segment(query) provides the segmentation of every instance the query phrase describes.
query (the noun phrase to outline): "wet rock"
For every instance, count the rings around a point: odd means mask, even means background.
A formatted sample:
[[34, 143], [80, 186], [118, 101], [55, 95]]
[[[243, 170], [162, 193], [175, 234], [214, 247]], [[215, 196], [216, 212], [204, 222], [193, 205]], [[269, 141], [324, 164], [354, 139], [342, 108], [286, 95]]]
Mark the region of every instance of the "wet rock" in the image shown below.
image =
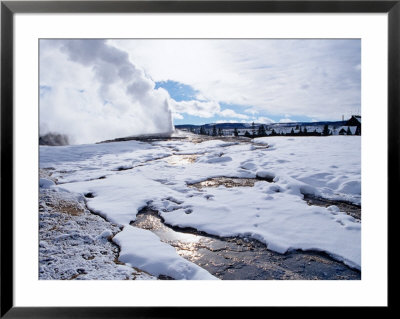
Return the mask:
[[254, 178], [246, 178], [226, 177], [214, 177], [216, 178], [212, 178], [196, 183], [190, 184], [187, 186], [195, 187], [200, 189], [206, 187], [215, 187], [224, 186], [228, 188], [237, 187], [253, 187], [255, 183], [257, 180]]
[[160, 274], [158, 277], [159, 280], [175, 280], [175, 279], [169, 276]]
[[314, 205], [328, 208], [332, 213], [337, 213], [340, 211], [344, 212], [349, 215], [358, 220], [361, 220], [361, 206], [351, 203], [343, 201], [337, 201], [323, 198], [308, 194], [304, 194], [304, 199], [308, 205]]

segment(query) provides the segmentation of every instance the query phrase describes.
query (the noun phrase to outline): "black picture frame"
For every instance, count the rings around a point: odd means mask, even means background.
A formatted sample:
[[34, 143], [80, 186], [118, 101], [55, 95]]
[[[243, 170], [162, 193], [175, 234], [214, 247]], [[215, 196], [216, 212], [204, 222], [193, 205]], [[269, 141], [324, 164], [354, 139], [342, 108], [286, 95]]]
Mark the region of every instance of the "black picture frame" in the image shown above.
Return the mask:
[[[177, 13], [202, 12], [206, 13], [225, 12], [240, 12], [253, 13], [257, 12], [282, 13], [388, 13], [388, 157], [388, 218], [399, 210], [396, 187], [399, 182], [399, 160], [400, 128], [399, 122], [400, 95], [400, 0], [392, 1], [367, 0], [351, 1], [288, 1], [276, 0], [264, 1], [259, 1], [1, 1], [1, 240], [1, 318], [129, 318], [136, 317], [140, 318], [161, 317], [171, 318], [211, 313], [217, 316], [222, 316], [227, 312], [223, 307], [213, 308], [192, 309], [172, 307], [163, 308], [127, 307], [35, 307], [31, 308], [15, 307], [13, 301], [13, 178], [13, 21], [15, 13], [107, 13], [132, 12], [143, 13], [148, 12]], [[307, 307], [298, 308], [290, 307], [297, 315], [308, 311]], [[235, 310], [235, 314], [248, 314], [249, 309], [245, 307]], [[388, 247], [390, 247], [390, 231], [388, 222]], [[387, 307], [382, 308], [389, 309], [392, 303], [389, 295]]]

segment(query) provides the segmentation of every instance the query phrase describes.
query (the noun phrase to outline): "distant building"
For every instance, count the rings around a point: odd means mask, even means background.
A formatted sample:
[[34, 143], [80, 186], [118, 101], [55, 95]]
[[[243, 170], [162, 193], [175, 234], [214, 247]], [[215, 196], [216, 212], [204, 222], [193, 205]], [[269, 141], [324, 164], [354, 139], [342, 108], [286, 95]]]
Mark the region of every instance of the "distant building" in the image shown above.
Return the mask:
[[346, 126], [349, 126], [356, 127], [356, 129], [354, 135], [361, 135], [361, 116], [355, 115], [354, 115], [346, 122]]

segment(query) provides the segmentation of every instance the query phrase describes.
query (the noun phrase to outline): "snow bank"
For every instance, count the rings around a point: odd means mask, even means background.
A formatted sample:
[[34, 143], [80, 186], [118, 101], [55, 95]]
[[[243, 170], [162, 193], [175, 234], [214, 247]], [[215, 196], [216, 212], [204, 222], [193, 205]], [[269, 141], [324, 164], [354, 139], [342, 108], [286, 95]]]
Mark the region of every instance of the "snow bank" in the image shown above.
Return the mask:
[[155, 196], [163, 194], [166, 196], [172, 195], [168, 187], [150, 179], [145, 178], [140, 174], [125, 174], [121, 175], [112, 175], [105, 179], [100, 179], [91, 181], [63, 184], [62, 187], [70, 191], [83, 194], [92, 193], [94, 198], [87, 198], [87, 207], [99, 214], [108, 220], [121, 226], [126, 225], [135, 220], [137, 212], [146, 205]]
[[181, 257], [178, 255], [173, 247], [161, 241], [155, 234], [150, 231], [130, 226], [126, 226], [123, 230], [114, 237], [113, 241], [121, 247], [119, 260], [132, 266], [146, 271], [156, 276], [163, 275], [169, 276], [175, 279], [188, 280], [216, 280], [217, 278], [213, 276], [205, 270]]
[[274, 172], [278, 177], [285, 175], [317, 190], [320, 196], [331, 199], [348, 201], [360, 205], [361, 203], [361, 136], [329, 136], [327, 137], [298, 137], [294, 138], [280, 137], [266, 137], [254, 139], [258, 143], [264, 143], [269, 145], [273, 145], [273, 150], [269, 152], [267, 156], [259, 157], [259, 167]]
[[[265, 243], [270, 249], [279, 253], [284, 253], [290, 250], [313, 250], [324, 251], [352, 267], [360, 269], [361, 261], [361, 224], [352, 217], [344, 213], [321, 207], [310, 206], [298, 196], [276, 190], [276, 185], [270, 185], [266, 182], [257, 182], [254, 188], [242, 187], [231, 189], [223, 187], [206, 189], [201, 197], [193, 197], [187, 198], [182, 206], [173, 210], [162, 212], [162, 216], [167, 224], [182, 227], [193, 227], [201, 231], [222, 237], [229, 236], [240, 236], [253, 238]], [[185, 211], [189, 206], [192, 212], [188, 215]]]

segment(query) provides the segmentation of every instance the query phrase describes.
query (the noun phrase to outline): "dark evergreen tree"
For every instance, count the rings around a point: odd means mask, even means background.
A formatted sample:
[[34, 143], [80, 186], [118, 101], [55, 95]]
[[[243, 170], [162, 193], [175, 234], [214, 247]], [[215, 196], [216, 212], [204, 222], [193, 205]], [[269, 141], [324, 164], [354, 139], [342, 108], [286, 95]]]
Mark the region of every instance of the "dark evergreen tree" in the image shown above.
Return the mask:
[[206, 135], [207, 134], [204, 126], [201, 126], [200, 129], [200, 135]]
[[223, 136], [223, 132], [221, 128], [218, 128], [218, 134], [219, 136]]
[[262, 136], [267, 136], [266, 128], [263, 124], [262, 127]]
[[295, 135], [294, 130], [292, 127], [290, 134], [290, 136], [294, 136]]
[[277, 134], [275, 130], [273, 129], [272, 128], [271, 136], [276, 136]]
[[308, 135], [308, 132], [306, 126], [303, 131], [303, 135], [306, 136]]
[[251, 134], [246, 130], [245, 134], [243, 135], [246, 137], [247, 137], [251, 138]]
[[213, 128], [212, 132], [212, 136], [217, 136], [217, 132], [216, 125], [214, 125]]
[[346, 135], [347, 134], [348, 135], [352, 135], [350, 128], [349, 126], [347, 129]]
[[256, 134], [255, 125], [253, 121], [251, 127], [252, 131], [252, 135], [255, 136]]
[[238, 128], [234, 128], [234, 136], [236, 136], [236, 138], [239, 134], [238, 130], [236, 129]]
[[264, 125], [260, 125], [258, 129], [258, 135], [259, 137], [263, 137], [266, 136], [266, 132], [265, 127]]
[[325, 125], [324, 126], [322, 134], [323, 136], [327, 136], [330, 135], [330, 131], [327, 124]]

